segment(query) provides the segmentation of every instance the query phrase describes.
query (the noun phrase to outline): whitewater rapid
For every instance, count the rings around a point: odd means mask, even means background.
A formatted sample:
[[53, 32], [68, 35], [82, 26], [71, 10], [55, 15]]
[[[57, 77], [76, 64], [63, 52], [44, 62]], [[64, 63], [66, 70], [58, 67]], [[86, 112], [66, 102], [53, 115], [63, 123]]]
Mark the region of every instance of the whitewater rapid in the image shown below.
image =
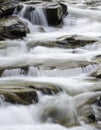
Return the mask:
[[[86, 5], [85, 7], [85, 0], [72, 1], [64, 0], [68, 7], [68, 15], [64, 19], [62, 27], [49, 27], [43, 13], [40, 14], [40, 9], [36, 10], [37, 14], [32, 13], [32, 24], [27, 20], [23, 18], [25, 11], [26, 6], [19, 15], [22, 19], [28, 23], [31, 32], [22, 40], [14, 40], [0, 41], [0, 69], [2, 72], [0, 80], [0, 84], [1, 88], [5, 87], [19, 86], [19, 88], [23, 86], [27, 86], [34, 85], [38, 88], [43, 88], [47, 86], [55, 88], [60, 88], [63, 90], [60, 97], [54, 95], [53, 97], [45, 95], [39, 92], [38, 95], [40, 100], [38, 104], [33, 104], [28, 106], [20, 105], [13, 105], [9, 103], [5, 102], [2, 96], [0, 98], [0, 130], [52, 130], [101, 130], [101, 122], [97, 122], [100, 127], [97, 129], [95, 124], [86, 124], [77, 113], [78, 108], [74, 104], [74, 99], [76, 100], [75, 96], [78, 96], [80, 94], [85, 93], [82, 99], [84, 100], [90, 92], [101, 90], [101, 85], [100, 81], [96, 82], [94, 78], [90, 77], [90, 74], [95, 71], [98, 67], [93, 60], [96, 56], [101, 55], [101, 10], [95, 10], [91, 9]], [[47, 109], [43, 106], [45, 105], [48, 107], [58, 107], [62, 106], [62, 108], [58, 111], [64, 115], [65, 115], [66, 109], [69, 108], [67, 115], [71, 116], [73, 121], [76, 117], [77, 124], [72, 127], [64, 126], [60, 125], [57, 121], [56, 123], [52, 122], [51, 118], [47, 119], [46, 123], [40, 120], [40, 113]], [[57, 46], [50, 47], [46, 44], [47, 42], [54, 43], [58, 40], [66, 36], [67, 35], [80, 35], [85, 37], [89, 37], [98, 41], [84, 46], [73, 48], [66, 48], [61, 46], [57, 47]], [[37, 21], [34, 21], [33, 17], [39, 17], [38, 22], [40, 19], [40, 15], [42, 16], [41, 23], [43, 25], [36, 25]], [[28, 67], [27, 73], [25, 75], [23, 67]], [[46, 32], [39, 32], [40, 27]], [[65, 99], [63, 95], [68, 95]], [[77, 100], [82, 104], [83, 101]], [[41, 45], [41, 42], [43, 42], [44, 46]], [[70, 117], [68, 123], [71, 119]]]

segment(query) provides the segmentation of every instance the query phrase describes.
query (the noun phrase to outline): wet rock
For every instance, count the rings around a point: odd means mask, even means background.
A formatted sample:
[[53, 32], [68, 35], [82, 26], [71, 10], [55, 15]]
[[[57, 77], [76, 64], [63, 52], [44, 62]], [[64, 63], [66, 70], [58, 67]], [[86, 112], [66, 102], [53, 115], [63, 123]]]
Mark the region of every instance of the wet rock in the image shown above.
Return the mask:
[[45, 61], [44, 64], [40, 64], [39, 67], [41, 69], [45, 70], [50, 69], [51, 70], [56, 68], [60, 69], [64, 69], [62, 70], [67, 69], [71, 69], [81, 67], [81, 68], [86, 67], [89, 65], [93, 64], [93, 61], [92, 63], [84, 60], [59, 60], [55, 59], [57, 60], [51, 60], [51, 63], [48, 59], [46, 63]]
[[[8, 102], [12, 104], [18, 104], [29, 105], [34, 103], [38, 103], [39, 99], [37, 92], [40, 92], [45, 95], [51, 95], [61, 92], [59, 91], [63, 91], [59, 88], [54, 86], [53, 88], [53, 84], [46, 83], [34, 82], [33, 83], [28, 85], [28, 83], [24, 82], [23, 85], [20, 81], [19, 83], [21, 84], [17, 85], [17, 81], [16, 83], [14, 83], [14, 85], [9, 85], [8, 83], [4, 85], [0, 85], [0, 97], [3, 101]], [[11, 83], [12, 84], [14, 82]]]
[[37, 103], [38, 101], [38, 96], [36, 92], [35, 91], [31, 91], [29, 92], [21, 92], [23, 93], [19, 92], [21, 93], [17, 92], [16, 91], [16, 96], [17, 94], [19, 98], [20, 97], [24, 102], [24, 99], [27, 103], [28, 101], [28, 104]]
[[18, 0], [21, 2], [25, 2], [30, 0]]
[[96, 77], [97, 78], [101, 78], [101, 64], [100, 64], [97, 69], [97, 70], [93, 72], [90, 76]]
[[46, 87], [48, 88], [43, 88], [37, 89], [41, 92], [43, 93], [41, 94], [48, 95], [53, 95], [58, 93], [62, 91], [64, 91], [60, 88], [58, 89], [54, 88], [50, 88]]
[[20, 12], [23, 8], [23, 5], [21, 4], [19, 4], [16, 9], [16, 13], [17, 15], [19, 11]]
[[99, 97], [95, 100], [93, 104], [97, 106], [101, 107], [101, 96]]
[[68, 14], [68, 8], [63, 2], [59, 2], [60, 6], [61, 5], [63, 12], [63, 14], [64, 16]]
[[101, 96], [100, 96], [96, 99], [95, 100], [92, 105], [93, 114], [94, 114], [97, 122], [100, 122], [101, 120]]
[[101, 1], [99, 0], [85, 0], [85, 2], [84, 3], [91, 7], [101, 6], [99, 5], [101, 5]]
[[56, 26], [62, 23], [63, 17], [66, 15], [67, 11], [67, 6], [65, 4], [61, 4], [55, 3], [51, 2], [53, 3], [49, 3], [46, 8], [46, 13], [48, 24], [51, 25]]
[[92, 73], [91, 73], [90, 77], [91, 76], [98, 78], [101, 78], [101, 55], [98, 55], [92, 59], [94, 60], [92, 61], [96, 62], [96, 63], [98, 66], [96, 70]]
[[18, 5], [18, 0], [9, 0], [5, 1], [7, 0], [2, 0], [0, 3], [0, 18], [5, 16], [13, 14], [14, 11]]
[[43, 85], [42, 83], [38, 83], [40, 84], [40, 87], [37, 87], [34, 83], [34, 86], [30, 85], [28, 87], [36, 90], [37, 91], [38, 91], [45, 95], [53, 95], [58, 93], [64, 90], [62, 90], [62, 89], [58, 87], [58, 88], [53, 86], [50, 84], [51, 85], [43, 83], [45, 84]]
[[99, 64], [101, 63], [101, 55], [97, 55], [97, 56], [93, 58], [93, 62], [94, 61]]
[[12, 88], [12, 89], [6, 87], [6, 89], [4, 88], [5, 89], [0, 89], [0, 94], [4, 96], [4, 100], [7, 102], [14, 104], [21, 104], [28, 105], [33, 103], [37, 103], [38, 101], [38, 97], [37, 93], [33, 90], [32, 89], [18, 88], [20, 89], [16, 88]]
[[17, 17], [15, 16], [9, 16], [11, 17], [7, 17], [0, 19], [0, 40], [10, 39], [14, 39], [23, 38], [25, 35], [26, 37], [26, 35], [29, 31], [29, 30], [26, 23], [25, 23]]
[[45, 32], [44, 28], [40, 26], [39, 29], [38, 27], [39, 32]]
[[57, 42], [61, 44], [62, 45], [69, 47], [67, 48], [72, 48], [81, 47], [89, 44], [92, 43], [96, 42], [98, 39], [97, 38], [87, 37], [79, 35], [68, 35], [66, 36], [65, 36], [57, 38]]
[[78, 109], [78, 113], [80, 117], [80, 120], [84, 121], [86, 124], [93, 123], [97, 121], [95, 115], [91, 106], [92, 105], [87, 105], [85, 106], [81, 108], [83, 109]]
[[[41, 46], [52, 47], [67, 48], [73, 48], [73, 49], [78, 47], [82, 47], [86, 45], [91, 44], [99, 40], [98, 38], [94, 38], [80, 35], [64, 35], [66, 36], [58, 37], [57, 37], [53, 40], [45, 39], [40, 37], [40, 39], [36, 38], [38, 39], [34, 39], [28, 43], [27, 44], [28, 47], [31, 47], [40, 45]], [[54, 38], [50, 37], [48, 38], [52, 39]], [[46, 34], [43, 34], [43, 38], [45, 35]]]

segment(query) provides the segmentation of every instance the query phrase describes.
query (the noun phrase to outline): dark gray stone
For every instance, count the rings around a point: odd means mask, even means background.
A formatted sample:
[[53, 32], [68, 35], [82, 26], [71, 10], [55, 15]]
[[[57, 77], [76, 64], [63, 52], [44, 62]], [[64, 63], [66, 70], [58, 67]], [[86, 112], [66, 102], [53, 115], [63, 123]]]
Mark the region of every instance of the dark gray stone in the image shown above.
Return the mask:
[[15, 16], [11, 16], [9, 17], [5, 17], [1, 19], [0, 20], [0, 40], [10, 39], [14, 39], [23, 38], [25, 36], [27, 35], [25, 34], [29, 32], [29, 30], [26, 23], [25, 23], [17, 17]]
[[14, 11], [18, 5], [18, 0], [3, 0], [1, 1], [0, 2], [0, 18], [4, 17], [5, 16], [12, 15]]

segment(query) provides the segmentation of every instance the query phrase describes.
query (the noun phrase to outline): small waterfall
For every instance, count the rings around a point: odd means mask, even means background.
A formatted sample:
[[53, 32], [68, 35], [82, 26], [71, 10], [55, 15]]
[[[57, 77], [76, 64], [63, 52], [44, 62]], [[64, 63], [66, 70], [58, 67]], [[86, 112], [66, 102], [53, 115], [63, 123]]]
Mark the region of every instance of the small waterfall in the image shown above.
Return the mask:
[[9, 69], [4, 70], [2, 74], [2, 77], [7, 77], [18, 76], [22, 76], [37, 77], [67, 77], [76, 76], [80, 74], [85, 74], [93, 72], [97, 68], [96, 65], [89, 65], [85, 67], [80, 67], [71, 69], [67, 69], [63, 70], [59, 69], [47, 70], [38, 69], [38, 67], [31, 66], [23, 68]]
[[0, 94], [0, 106], [4, 106], [5, 97], [4, 96]]
[[14, 69], [10, 70], [6, 69], [3, 73], [2, 75], [3, 77], [10, 76], [16, 76], [21, 75], [21, 72], [24, 72], [20, 70], [22, 69]]
[[44, 9], [32, 6], [28, 6], [24, 5], [24, 6], [20, 13], [18, 14], [23, 18], [24, 18], [28, 19], [31, 23], [35, 25], [39, 25], [48, 26], [47, 20], [45, 14], [45, 10]]

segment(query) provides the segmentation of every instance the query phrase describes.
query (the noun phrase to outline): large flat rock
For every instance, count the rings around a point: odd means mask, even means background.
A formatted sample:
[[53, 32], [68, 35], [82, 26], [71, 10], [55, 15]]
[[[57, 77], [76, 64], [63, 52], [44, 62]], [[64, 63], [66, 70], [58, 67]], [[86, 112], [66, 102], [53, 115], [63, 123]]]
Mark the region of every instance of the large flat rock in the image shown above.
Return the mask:
[[6, 101], [4, 102], [8, 102], [12, 104], [18, 104], [29, 105], [34, 103], [38, 103], [39, 99], [37, 92], [39, 91], [44, 94], [48, 94], [48, 95], [56, 93], [60, 91], [60, 89], [59, 88], [54, 86], [53, 88], [52, 85], [54, 84], [35, 82], [32, 83], [34, 84], [24, 84], [20, 82], [19, 86], [18, 84], [16, 85], [17, 84], [12, 84], [12, 81], [10, 86], [9, 82], [8, 84], [4, 84], [0, 85], [0, 96], [1, 100]]
[[86, 45], [91, 44], [97, 41], [99, 41], [99, 38], [92, 37], [80, 35], [68, 35], [60, 33], [56, 34], [57, 33], [50, 33], [49, 35], [47, 34], [40, 34], [40, 38], [39, 40], [37, 35], [36, 35], [31, 39], [33, 40], [30, 40], [27, 44], [28, 47], [39, 46], [53, 47], [68, 48], [73, 48], [73, 49], [78, 47], [82, 47]]

